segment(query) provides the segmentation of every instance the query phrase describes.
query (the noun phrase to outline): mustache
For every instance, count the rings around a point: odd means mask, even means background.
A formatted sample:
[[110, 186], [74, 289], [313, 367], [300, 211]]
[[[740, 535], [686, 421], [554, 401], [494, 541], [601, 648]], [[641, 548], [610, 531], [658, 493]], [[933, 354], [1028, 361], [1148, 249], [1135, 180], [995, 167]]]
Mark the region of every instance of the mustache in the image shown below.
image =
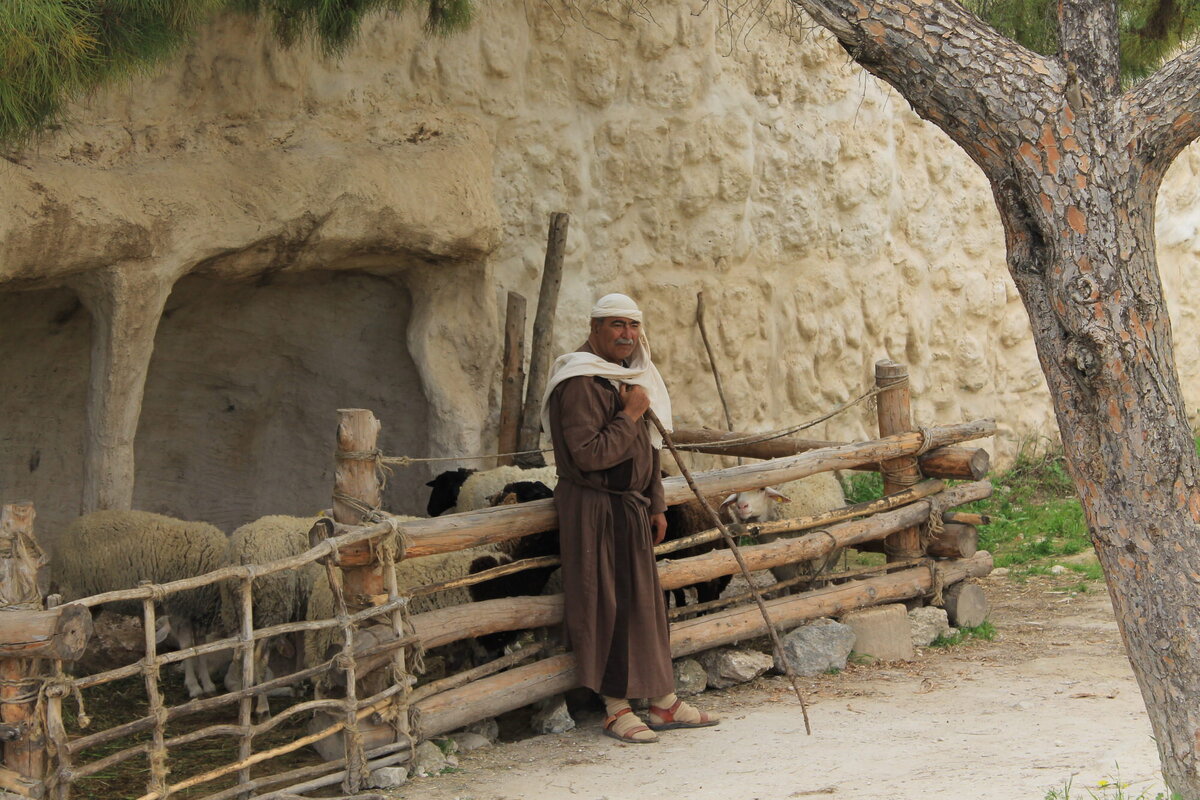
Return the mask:
[[626, 338], [619, 338], [614, 342], [619, 345], [630, 345], [634, 344], [634, 340]]

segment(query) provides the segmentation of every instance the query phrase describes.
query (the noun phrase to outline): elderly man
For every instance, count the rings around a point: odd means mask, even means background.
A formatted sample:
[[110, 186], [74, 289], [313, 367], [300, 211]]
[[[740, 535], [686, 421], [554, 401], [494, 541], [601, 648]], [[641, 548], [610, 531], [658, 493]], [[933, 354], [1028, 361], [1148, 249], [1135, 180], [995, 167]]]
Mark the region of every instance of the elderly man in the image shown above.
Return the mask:
[[[656, 730], [713, 726], [719, 721], [675, 697], [666, 611], [652, 549], [666, 534], [665, 505], [659, 466], [660, 435], [644, 416], [649, 408], [670, 428], [670, 400], [641, 329], [642, 313], [626, 295], [610, 294], [600, 299], [592, 310], [590, 335], [582, 347], [555, 360], [543, 405], [545, 428], [551, 432], [559, 478], [554, 497], [559, 517], [567, 634], [576, 658], [579, 683], [603, 695], [607, 713], [603, 733], [628, 743], [657, 742]], [[628, 703], [628, 697], [651, 698], [647, 725], [634, 713]]]

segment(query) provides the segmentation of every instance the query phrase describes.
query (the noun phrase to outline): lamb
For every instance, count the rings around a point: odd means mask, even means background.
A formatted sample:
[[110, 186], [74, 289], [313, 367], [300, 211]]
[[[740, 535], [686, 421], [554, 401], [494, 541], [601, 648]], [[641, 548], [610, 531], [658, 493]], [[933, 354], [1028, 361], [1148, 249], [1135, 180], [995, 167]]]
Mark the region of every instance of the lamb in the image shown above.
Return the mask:
[[478, 510], [492, 505], [491, 501], [507, 484], [520, 481], [539, 482], [551, 489], [557, 484], [557, 472], [554, 466], [529, 469], [513, 466], [505, 466], [483, 471], [461, 469], [442, 473], [426, 485], [433, 487], [427, 507], [431, 517], [445, 513], [461, 512]]
[[[770, 487], [736, 493], [728, 496], [721, 505], [734, 522], [748, 523], [773, 521], [790, 517], [804, 516], [844, 506], [845, 499], [840, 485], [832, 473], [825, 472], [782, 485], [777, 488]], [[841, 552], [840, 548], [829, 553], [826, 557], [807, 564], [789, 564], [770, 568], [777, 581], [784, 581], [806, 574], [813, 578], [817, 577], [836, 561]], [[778, 534], [759, 536], [759, 542], [766, 543], [777, 540]], [[784, 503], [790, 504], [786, 512], [781, 509]]]
[[[90, 513], [75, 520], [63, 531], [54, 569], [60, 593], [69, 601], [109, 591], [132, 588], [144, 581], [160, 584], [201, 575], [223, 566], [227, 540], [225, 534], [209, 523], [185, 521], [150, 512], [126, 510], [109, 510]], [[163, 607], [181, 649], [190, 648], [216, 625], [219, 605], [218, 587], [211, 584], [200, 588], [176, 593], [164, 598]], [[190, 698], [217, 691], [210, 677], [205, 655], [184, 661], [185, 683]], [[142, 613], [137, 601], [109, 604], [116, 612], [135, 615]]]

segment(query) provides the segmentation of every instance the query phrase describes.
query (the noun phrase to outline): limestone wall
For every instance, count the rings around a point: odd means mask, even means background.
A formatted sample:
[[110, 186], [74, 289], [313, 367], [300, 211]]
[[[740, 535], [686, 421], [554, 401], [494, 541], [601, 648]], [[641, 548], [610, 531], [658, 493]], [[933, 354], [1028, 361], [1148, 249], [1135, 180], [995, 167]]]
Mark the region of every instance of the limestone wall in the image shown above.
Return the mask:
[[[34, 496], [50, 529], [89, 505], [125, 502], [230, 526], [262, 513], [310, 513], [328, 502], [335, 407], [371, 406], [385, 423], [385, 450], [413, 455], [464, 455], [494, 448], [503, 301], [508, 289], [527, 295], [532, 319], [550, 211], [572, 214], [557, 334], [558, 350], [578, 345], [592, 298], [615, 289], [637, 296], [650, 316], [647, 330], [674, 397], [678, 424], [721, 426], [723, 418], [695, 324], [696, 292], [705, 290], [716, 351], [738, 428], [771, 428], [809, 418], [863, 390], [879, 357], [909, 363], [918, 422], [996, 417], [1003, 433], [991, 446], [1002, 460], [1026, 437], [1053, 435], [1053, 421], [1022, 308], [1005, 270], [1000, 228], [987, 186], [969, 160], [894, 94], [857, 68], [824, 35], [801, 29], [787, 38], [767, 19], [728, 22], [706, 3], [650, 3], [635, 10], [502, 0], [481, 6], [479, 24], [458, 37], [427, 39], [414, 16], [377, 17], [341, 63], [307, 49], [281, 50], [265, 28], [233, 15], [216, 21], [187, 52], [153, 76], [102, 93], [75, 110], [69, 125], [2, 163], [6, 188], [0, 202], [0, 325], [5, 431], [0, 443], [0, 483], [6, 496]], [[1174, 167], [1160, 201], [1160, 255], [1177, 326], [1177, 353], [1186, 393], [1197, 398], [1200, 351], [1190, 335], [1200, 289], [1190, 269], [1200, 253], [1200, 158], [1195, 148]], [[420, 511], [432, 465], [397, 474], [390, 502], [400, 511]], [[871, 416], [858, 409], [816, 428], [812, 435], [839, 438], [871, 435]]]

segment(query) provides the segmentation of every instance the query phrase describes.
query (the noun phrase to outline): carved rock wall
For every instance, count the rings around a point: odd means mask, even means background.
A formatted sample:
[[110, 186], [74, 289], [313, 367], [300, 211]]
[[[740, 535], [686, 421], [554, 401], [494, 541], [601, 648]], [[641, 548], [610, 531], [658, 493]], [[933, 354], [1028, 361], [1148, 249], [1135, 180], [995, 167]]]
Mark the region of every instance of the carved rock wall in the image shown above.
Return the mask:
[[[414, 15], [376, 17], [341, 62], [275, 44], [266, 28], [234, 15], [216, 20], [187, 52], [153, 76], [99, 94], [75, 111], [70, 125], [1, 164], [6, 188], [0, 202], [0, 366], [6, 429], [0, 443], [0, 483], [7, 495], [33, 496], [48, 532], [89, 504], [125, 503], [231, 526], [263, 513], [310, 513], [328, 502], [335, 408], [372, 407], [384, 422], [384, 450], [412, 455], [459, 456], [494, 449], [503, 302], [508, 289], [527, 295], [532, 321], [550, 211], [573, 214], [555, 341], [560, 352], [581, 342], [591, 301], [607, 291], [626, 291], [643, 302], [656, 357], [674, 394], [678, 424], [723, 426], [723, 417], [694, 320], [697, 290], [706, 291], [710, 329], [737, 427], [763, 429], [811, 418], [866, 388], [876, 359], [890, 357], [910, 364], [916, 419], [928, 423], [992, 416], [1001, 426], [992, 450], [1003, 461], [1025, 437], [1053, 436], [1053, 422], [1023, 310], [1006, 273], [1000, 227], [985, 181], [964, 155], [817, 32], [788, 39], [767, 19], [729, 21], [707, 4], [650, 2], [639, 15], [579, 4], [500, 2], [484, 5], [472, 30], [450, 38], [426, 38]], [[1160, 256], [1178, 332], [1191, 331], [1200, 287], [1191, 268], [1200, 252], [1200, 158], [1194, 147], [1173, 169], [1159, 203]], [[422, 480], [448, 464], [402, 470], [393, 480], [392, 507], [411, 513], [423, 508]], [[873, 434], [871, 413], [856, 409], [811, 431], [814, 436], [849, 439]], [[1200, 346], [1183, 332], [1176, 349], [1186, 393], [1200, 396]]]

